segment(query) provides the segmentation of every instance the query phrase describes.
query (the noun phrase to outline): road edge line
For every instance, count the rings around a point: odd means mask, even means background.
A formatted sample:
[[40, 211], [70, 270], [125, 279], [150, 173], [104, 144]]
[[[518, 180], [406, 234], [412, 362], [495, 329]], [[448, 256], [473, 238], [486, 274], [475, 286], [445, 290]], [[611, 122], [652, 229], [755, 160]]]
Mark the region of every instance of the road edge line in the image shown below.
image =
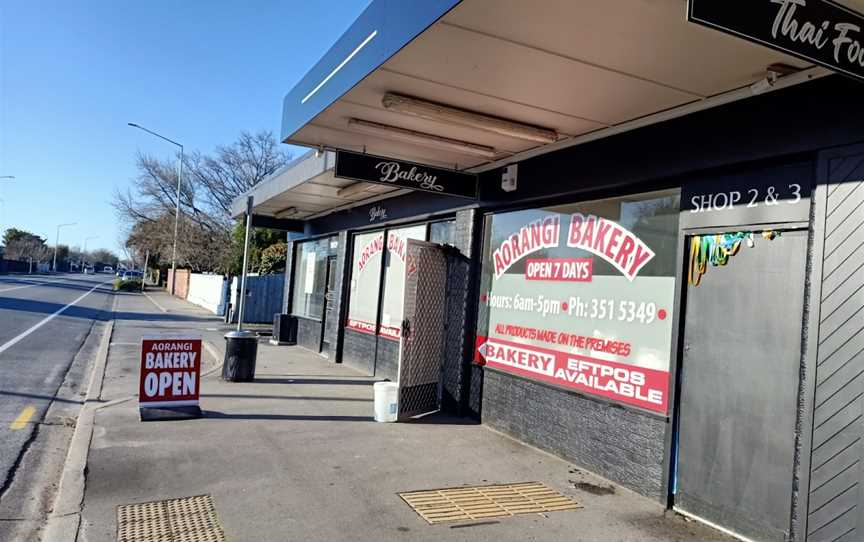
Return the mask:
[[159, 302], [156, 302], [154, 298], [149, 295], [146, 291], [142, 291], [143, 295], [149, 300], [160, 310], [164, 313], [168, 313], [169, 311], [158, 303]]
[[[42, 535], [43, 542], [66, 542], [78, 540], [86, 479], [86, 469], [95, 421], [95, 412], [97, 408], [106, 369], [111, 338], [113, 334], [114, 320], [110, 320], [104, 330], [88, 387], [87, 395], [74, 430], [56, 495]], [[70, 533], [75, 533], [72, 539]]]

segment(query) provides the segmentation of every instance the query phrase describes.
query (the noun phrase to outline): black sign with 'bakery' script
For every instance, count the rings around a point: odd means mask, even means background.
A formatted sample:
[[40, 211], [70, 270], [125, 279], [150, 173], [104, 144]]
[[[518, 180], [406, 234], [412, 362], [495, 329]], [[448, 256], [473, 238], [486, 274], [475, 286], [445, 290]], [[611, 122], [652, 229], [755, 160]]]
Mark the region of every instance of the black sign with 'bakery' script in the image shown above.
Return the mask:
[[383, 157], [337, 150], [336, 158], [335, 177], [394, 186], [404, 188], [454, 196], [476, 199], [478, 195], [478, 181], [476, 175]]
[[689, 0], [688, 20], [744, 38], [859, 79], [864, 79], [864, 16], [829, 0]]

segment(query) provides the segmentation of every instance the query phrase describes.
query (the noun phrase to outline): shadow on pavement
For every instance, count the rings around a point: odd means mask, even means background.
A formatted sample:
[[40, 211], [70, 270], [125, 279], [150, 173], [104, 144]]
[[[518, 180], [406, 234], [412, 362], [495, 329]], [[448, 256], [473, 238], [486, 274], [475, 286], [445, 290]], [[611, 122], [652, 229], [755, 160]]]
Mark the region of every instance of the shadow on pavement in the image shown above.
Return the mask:
[[83, 405], [85, 402], [75, 400], [65, 399], [49, 395], [15, 392], [4, 390], [0, 390], [0, 396], [22, 397], [32, 399], [40, 399], [48, 401], [54, 401], [63, 403], [67, 403]]
[[304, 384], [327, 385], [354, 385], [371, 386], [377, 381], [371, 380], [366, 380], [334, 379], [330, 378], [324, 379], [300, 378], [272, 378], [266, 377], [262, 378], [256, 377], [253, 382], [255, 383], [274, 384]]
[[201, 398], [227, 398], [250, 399], [265, 399], [288, 400], [315, 401], [350, 402], [372, 402], [374, 399], [366, 398], [323, 397], [311, 396], [291, 396], [269, 395], [247, 394], [215, 394], [201, 393]]
[[203, 411], [203, 417], [217, 419], [254, 420], [293, 421], [340, 421], [363, 422], [374, 422], [374, 418], [370, 416], [309, 415], [289, 415], [267, 414], [257, 414], [231, 413], [231, 414], [215, 411]]
[[[76, 305], [65, 310], [61, 316], [106, 321], [111, 319], [124, 320], [153, 321], [196, 322], [214, 322], [213, 318], [164, 313], [114, 312], [80, 306]], [[18, 311], [38, 313], [49, 315], [54, 313], [66, 306], [66, 304], [26, 299], [14, 298], [0, 296], [0, 308]]]

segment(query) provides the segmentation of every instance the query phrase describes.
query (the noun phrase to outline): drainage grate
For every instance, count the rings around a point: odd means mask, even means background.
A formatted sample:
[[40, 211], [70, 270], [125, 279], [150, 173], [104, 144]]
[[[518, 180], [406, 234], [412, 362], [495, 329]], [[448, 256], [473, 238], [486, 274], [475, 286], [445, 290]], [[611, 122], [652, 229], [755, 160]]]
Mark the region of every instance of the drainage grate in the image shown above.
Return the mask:
[[522, 514], [576, 509], [581, 507], [577, 502], [539, 482], [528, 482], [513, 484], [465, 487], [399, 493], [400, 497], [430, 524], [473, 520]]
[[225, 542], [224, 534], [219, 522], [212, 499], [209, 495], [204, 495], [177, 499], [118, 506], [117, 511], [117, 542]]

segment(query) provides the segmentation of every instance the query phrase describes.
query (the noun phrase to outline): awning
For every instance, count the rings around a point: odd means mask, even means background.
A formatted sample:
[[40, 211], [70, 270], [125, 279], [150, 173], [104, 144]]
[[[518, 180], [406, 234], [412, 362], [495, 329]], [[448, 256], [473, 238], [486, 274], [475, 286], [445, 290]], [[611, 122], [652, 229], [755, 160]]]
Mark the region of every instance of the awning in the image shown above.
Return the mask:
[[[540, 154], [807, 81], [831, 73], [809, 63], [749, 41], [688, 22], [684, 0], [537, 0], [428, 0], [421, 2], [375, 0], [283, 101], [282, 142], [325, 150], [343, 149], [459, 170], [480, 172]], [[298, 217], [316, 216], [349, 204], [340, 188], [379, 198], [381, 188], [361, 183], [345, 184], [323, 173], [316, 187], [290, 189], [303, 199], [281, 199], [267, 212], [296, 207]], [[843, 5], [864, 12], [864, 0], [843, 0]]]
[[386, 186], [335, 178], [333, 172], [335, 153], [310, 151], [273, 174], [232, 202], [231, 213], [235, 219], [246, 214], [246, 198], [253, 195], [253, 213], [256, 226], [269, 227], [291, 231], [298, 231], [297, 222], [372, 199], [398, 195], [406, 191]]

